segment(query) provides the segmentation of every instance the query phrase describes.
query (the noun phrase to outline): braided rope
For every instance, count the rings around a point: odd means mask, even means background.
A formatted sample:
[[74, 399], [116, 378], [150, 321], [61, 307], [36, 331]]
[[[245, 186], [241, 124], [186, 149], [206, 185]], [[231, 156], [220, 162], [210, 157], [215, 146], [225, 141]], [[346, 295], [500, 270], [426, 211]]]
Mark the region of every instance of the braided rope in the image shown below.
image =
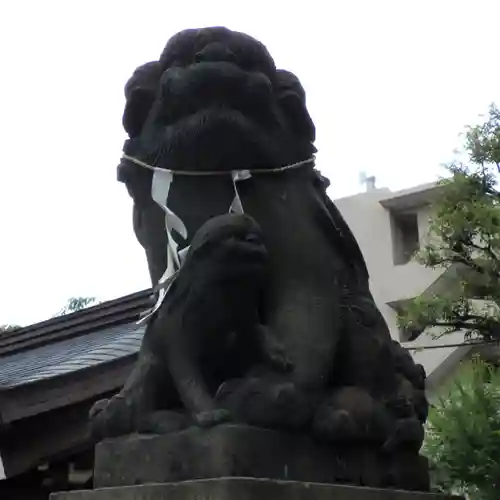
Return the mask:
[[[191, 171], [181, 170], [165, 169], [151, 165], [136, 158], [125, 154], [123, 154], [121, 159], [129, 161], [137, 165], [150, 170], [155, 171], [157, 170], [166, 171], [176, 175], [193, 176], [207, 176], [226, 175], [231, 174], [231, 171]], [[249, 169], [247, 170], [253, 174], [280, 173], [289, 170], [301, 167], [310, 163], [314, 163], [315, 159], [314, 154], [311, 158], [288, 165], [271, 169]]]

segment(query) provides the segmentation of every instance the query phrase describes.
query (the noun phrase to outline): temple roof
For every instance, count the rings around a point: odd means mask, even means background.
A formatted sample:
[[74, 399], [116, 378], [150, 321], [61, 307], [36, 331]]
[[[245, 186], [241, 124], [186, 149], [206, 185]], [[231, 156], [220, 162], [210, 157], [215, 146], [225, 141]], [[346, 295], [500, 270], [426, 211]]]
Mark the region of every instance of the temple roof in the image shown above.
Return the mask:
[[97, 399], [110, 396], [120, 390], [133, 367], [139, 350], [145, 327], [136, 325], [140, 314], [151, 305], [152, 295], [151, 290], [144, 290], [70, 314], [25, 327], [0, 335], [0, 480], [19, 475], [49, 460], [92, 448], [93, 443], [88, 431], [88, 411]]
[[[12, 409], [14, 404], [19, 409], [22, 405], [20, 396], [13, 398], [15, 392], [24, 394], [28, 391], [46, 390], [53, 384], [69, 386], [71, 380], [79, 380], [98, 369], [100, 373], [126, 359], [131, 364], [138, 353], [145, 327], [137, 325], [138, 316], [151, 304], [151, 289], [139, 292], [106, 302], [69, 314], [15, 330], [0, 336], [0, 422], [10, 421], [14, 419]], [[55, 401], [52, 396], [47, 406], [53, 410]], [[24, 417], [22, 411], [15, 419]], [[94, 389], [99, 394], [99, 386]]]
[[86, 369], [102, 363], [110, 362], [122, 357], [138, 353], [144, 330], [144, 326], [138, 326], [134, 322], [99, 329], [74, 337], [67, 338], [10, 354], [0, 356], [0, 389], [10, 388], [51, 378]]

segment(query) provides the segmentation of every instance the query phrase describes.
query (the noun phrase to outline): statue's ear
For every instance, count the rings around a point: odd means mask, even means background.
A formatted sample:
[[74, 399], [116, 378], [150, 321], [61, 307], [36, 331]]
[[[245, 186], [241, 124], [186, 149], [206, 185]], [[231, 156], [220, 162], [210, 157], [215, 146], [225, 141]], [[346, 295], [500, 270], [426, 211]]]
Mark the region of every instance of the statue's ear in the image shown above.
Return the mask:
[[153, 103], [156, 98], [161, 71], [159, 62], [153, 61], [140, 66], [135, 71], [125, 86], [125, 91], [126, 103], [122, 121], [124, 129], [131, 138], [135, 137], [139, 135], [145, 122]]
[[287, 118], [291, 127], [298, 137], [307, 139], [311, 144], [315, 139], [315, 127], [306, 107], [306, 103], [305, 92], [298, 78], [291, 72], [284, 70], [277, 70], [275, 86], [278, 104]]

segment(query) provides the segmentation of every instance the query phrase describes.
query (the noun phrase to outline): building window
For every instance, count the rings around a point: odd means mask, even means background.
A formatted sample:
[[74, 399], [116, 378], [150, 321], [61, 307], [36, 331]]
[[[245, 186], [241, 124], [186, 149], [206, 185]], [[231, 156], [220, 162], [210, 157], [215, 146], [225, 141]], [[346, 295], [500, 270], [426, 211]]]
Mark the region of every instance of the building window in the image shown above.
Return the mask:
[[[421, 328], [411, 327], [404, 327], [398, 324], [397, 327], [398, 341], [402, 343], [411, 342], [415, 341], [425, 330]], [[413, 298], [405, 299], [389, 302], [387, 304], [395, 313], [396, 317], [404, 313], [410, 301], [414, 300], [414, 296]]]
[[416, 341], [415, 340], [423, 333], [423, 330], [414, 328], [414, 329], [399, 327], [398, 328], [399, 338], [399, 342], [403, 343]]
[[418, 220], [416, 212], [405, 212], [403, 213], [391, 213], [392, 242], [393, 248], [393, 260], [395, 265], [402, 265], [408, 263], [415, 253], [420, 247], [419, 239]]

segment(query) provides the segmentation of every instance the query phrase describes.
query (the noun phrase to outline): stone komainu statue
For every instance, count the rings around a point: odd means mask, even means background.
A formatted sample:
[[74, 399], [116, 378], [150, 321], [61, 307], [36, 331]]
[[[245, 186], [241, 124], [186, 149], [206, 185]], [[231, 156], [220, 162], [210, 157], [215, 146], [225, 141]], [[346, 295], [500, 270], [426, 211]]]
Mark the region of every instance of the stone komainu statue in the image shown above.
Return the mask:
[[299, 431], [325, 442], [364, 445], [394, 453], [401, 449], [417, 455], [423, 439], [423, 425], [427, 417], [424, 371], [391, 336], [369, 290], [369, 278], [363, 256], [349, 228], [326, 193], [328, 182], [314, 167], [315, 128], [307, 110], [304, 90], [294, 74], [278, 69], [264, 46], [249, 36], [223, 28], [184, 30], [170, 39], [159, 59], [139, 67], [127, 83], [123, 124], [128, 135], [118, 173], [134, 201], [133, 229], [146, 254], [152, 281], [157, 286], [158, 305], [149, 318], [137, 365], [121, 392], [109, 400], [98, 402], [91, 411], [91, 427], [96, 439], [135, 432], [170, 433], [193, 425], [208, 426], [229, 420], [269, 428]]

